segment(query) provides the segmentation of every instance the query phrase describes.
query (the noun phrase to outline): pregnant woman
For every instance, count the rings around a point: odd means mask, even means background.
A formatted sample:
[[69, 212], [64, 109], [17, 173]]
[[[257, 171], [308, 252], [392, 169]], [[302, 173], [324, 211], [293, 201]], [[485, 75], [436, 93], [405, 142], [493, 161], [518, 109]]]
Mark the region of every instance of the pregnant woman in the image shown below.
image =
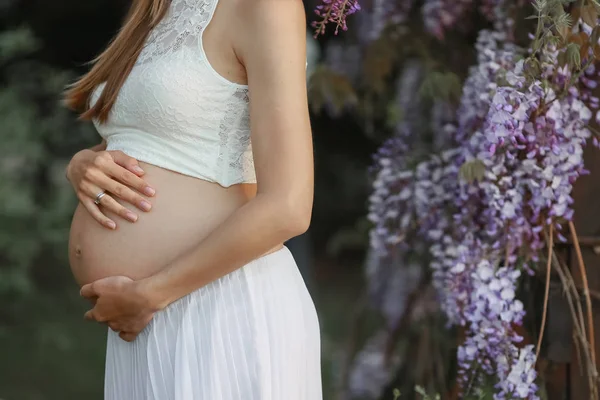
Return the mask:
[[119, 34], [93, 64], [92, 70], [68, 89], [65, 102], [95, 124], [103, 140], [98, 146], [75, 154], [66, 172], [80, 200], [72, 222], [69, 251], [72, 271], [81, 288], [81, 294], [95, 304], [85, 317], [109, 325], [105, 374], [105, 400], [320, 400], [321, 392], [319, 324], [315, 309], [291, 253], [281, 244], [308, 229], [313, 199], [312, 143], [306, 95], [306, 31], [304, 9], [301, 0], [136, 0]]

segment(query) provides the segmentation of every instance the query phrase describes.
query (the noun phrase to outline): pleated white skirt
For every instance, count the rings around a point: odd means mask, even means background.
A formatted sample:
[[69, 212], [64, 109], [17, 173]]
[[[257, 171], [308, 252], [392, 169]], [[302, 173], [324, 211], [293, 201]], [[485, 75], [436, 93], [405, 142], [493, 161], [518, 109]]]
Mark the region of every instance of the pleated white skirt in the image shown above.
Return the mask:
[[322, 400], [319, 325], [314, 305], [291, 253], [285, 247], [252, 262], [224, 277], [178, 300], [156, 315], [152, 321], [132, 343], [125, 342], [109, 329], [105, 373], [105, 400]]

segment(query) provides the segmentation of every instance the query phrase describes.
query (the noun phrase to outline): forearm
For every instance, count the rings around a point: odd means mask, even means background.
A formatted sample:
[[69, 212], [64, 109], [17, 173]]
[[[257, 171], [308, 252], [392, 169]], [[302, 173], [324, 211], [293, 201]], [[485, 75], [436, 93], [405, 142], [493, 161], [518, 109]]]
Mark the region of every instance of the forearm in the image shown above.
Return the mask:
[[262, 255], [275, 246], [307, 230], [310, 214], [294, 211], [288, 206], [282, 206], [280, 201], [264, 196], [258, 196], [240, 208], [200, 243], [195, 249], [176, 260], [159, 273], [145, 280], [142, 284], [150, 295], [154, 304], [160, 309], [191, 292], [239, 268]]

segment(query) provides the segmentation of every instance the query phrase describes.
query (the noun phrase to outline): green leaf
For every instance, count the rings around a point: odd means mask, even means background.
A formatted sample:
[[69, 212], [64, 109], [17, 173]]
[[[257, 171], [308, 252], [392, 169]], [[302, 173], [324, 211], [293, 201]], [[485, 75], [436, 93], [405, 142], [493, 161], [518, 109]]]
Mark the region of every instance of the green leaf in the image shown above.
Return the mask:
[[581, 7], [581, 19], [587, 24], [591, 27], [593, 27], [597, 26], [598, 18], [598, 13], [595, 7], [591, 5], [584, 5], [586, 6]]
[[426, 76], [421, 85], [418, 92], [421, 98], [434, 100], [439, 99], [446, 101], [450, 101], [459, 98], [462, 88], [460, 78], [455, 74], [451, 72], [444, 72], [434, 71]]
[[388, 106], [387, 119], [387, 121], [386, 121], [389, 127], [391, 127], [395, 126], [404, 119], [403, 110], [395, 104], [393, 103]]
[[566, 52], [563, 51], [559, 53], [557, 58], [558, 64], [561, 67], [565, 66], [567, 63], [567, 61]]
[[545, 0], [534, 0], [533, 5], [534, 8], [537, 12], [541, 14], [542, 13], [546, 10], [547, 5], [547, 1]]
[[416, 386], [415, 387], [415, 391], [422, 396], [423, 400], [440, 400], [441, 398], [440, 394], [439, 393], [435, 395], [436, 396], [432, 398], [426, 391], [424, 388], [418, 385]]
[[541, 66], [539, 60], [536, 58], [528, 58], [525, 62], [525, 71], [526, 69], [528, 75], [530, 75], [530, 78], [535, 79], [540, 74], [541, 70]]
[[460, 167], [459, 174], [460, 178], [464, 180], [469, 183], [482, 180], [485, 174], [485, 164], [480, 159], [475, 159], [466, 162]]
[[559, 0], [550, 0], [549, 2], [548, 0], [548, 5], [546, 11], [551, 17], [555, 18], [559, 18], [565, 14], [564, 8], [562, 2]]
[[600, 45], [596, 44], [594, 44], [592, 48], [594, 56], [596, 60], [600, 60]]
[[600, 39], [600, 26], [597, 25], [592, 31], [592, 32], [590, 36], [590, 43], [595, 44], [597, 44], [599, 39]]
[[570, 67], [579, 69], [581, 68], [581, 64], [580, 47], [577, 43], [569, 43], [566, 50], [566, 55], [567, 63], [568, 63]]
[[566, 40], [569, 34], [572, 23], [571, 22], [571, 18], [569, 14], [563, 13], [555, 19], [555, 24], [557, 32], [558, 32], [563, 39], [564, 40]]

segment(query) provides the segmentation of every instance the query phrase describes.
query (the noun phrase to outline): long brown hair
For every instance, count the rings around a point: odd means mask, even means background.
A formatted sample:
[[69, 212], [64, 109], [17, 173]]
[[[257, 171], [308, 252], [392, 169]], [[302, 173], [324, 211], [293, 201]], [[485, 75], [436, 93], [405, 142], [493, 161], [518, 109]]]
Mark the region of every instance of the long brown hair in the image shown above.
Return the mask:
[[[118, 95], [120, 89], [133, 68], [138, 57], [151, 30], [164, 16], [172, 0], [134, 0], [130, 10], [120, 31], [105, 50], [91, 62], [93, 66], [90, 71], [68, 87], [64, 95], [64, 101], [66, 106], [80, 113], [80, 119], [90, 120], [94, 118], [102, 122], [106, 121]], [[106, 82], [104, 90], [96, 103], [91, 108], [89, 102], [92, 91], [102, 82]]]

